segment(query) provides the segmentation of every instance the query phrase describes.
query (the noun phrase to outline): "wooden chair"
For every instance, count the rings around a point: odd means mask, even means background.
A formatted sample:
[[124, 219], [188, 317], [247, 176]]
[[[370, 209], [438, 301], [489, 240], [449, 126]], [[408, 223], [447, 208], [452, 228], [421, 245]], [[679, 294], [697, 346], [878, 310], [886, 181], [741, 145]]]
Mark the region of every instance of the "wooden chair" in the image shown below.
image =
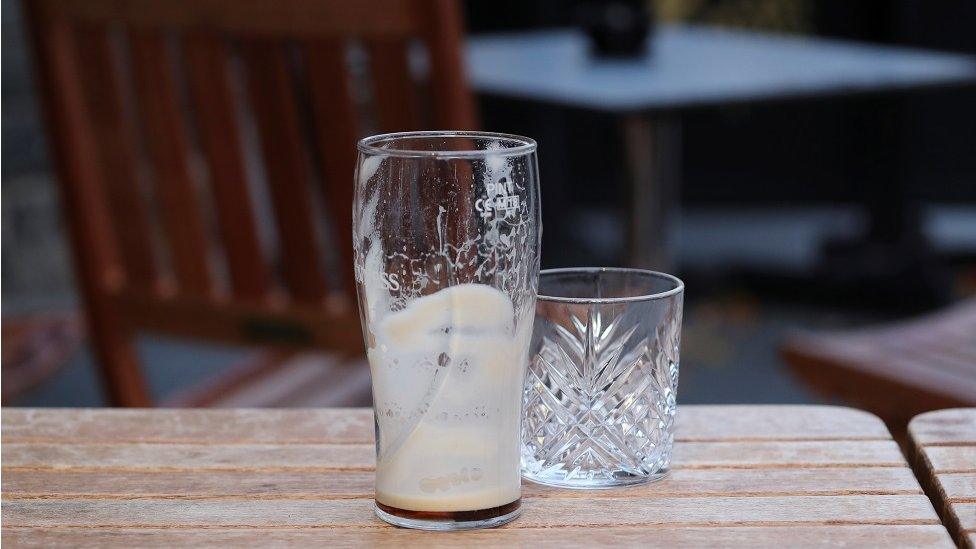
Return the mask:
[[797, 332], [788, 337], [781, 354], [798, 375], [824, 394], [840, 399], [868, 410], [882, 417], [896, 436], [903, 435], [910, 419], [920, 413], [945, 408], [976, 406], [976, 297], [942, 311], [909, 321], [883, 326], [831, 333]]
[[[467, 129], [475, 126], [472, 98], [464, 81], [461, 60], [461, 27], [458, 6], [448, 0], [25, 0], [25, 12], [32, 30], [40, 88], [91, 337], [112, 404], [143, 407], [152, 403], [131, 341], [141, 331], [289, 349], [320, 349], [361, 356], [362, 341], [352, 282], [351, 211], [356, 140], [363, 133], [362, 120], [375, 119], [372, 131], [417, 129], [426, 110], [434, 127]], [[416, 42], [427, 47], [429, 101], [425, 110], [414, 85], [408, 49]], [[354, 91], [348, 58], [357, 51], [367, 55], [372, 99], [364, 108]], [[358, 116], [360, 108], [372, 109], [373, 117]]]

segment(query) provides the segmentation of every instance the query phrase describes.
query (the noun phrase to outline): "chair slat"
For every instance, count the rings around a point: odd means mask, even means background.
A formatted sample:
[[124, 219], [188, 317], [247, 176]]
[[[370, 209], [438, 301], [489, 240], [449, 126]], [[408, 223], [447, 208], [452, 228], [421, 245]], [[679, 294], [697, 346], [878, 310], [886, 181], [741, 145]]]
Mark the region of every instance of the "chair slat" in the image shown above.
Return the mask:
[[[459, 130], [475, 130], [478, 125], [474, 102], [467, 86], [461, 48], [451, 45], [462, 43], [462, 19], [459, 4], [451, 0], [425, 0], [418, 8], [425, 10], [423, 39], [430, 61], [430, 83], [431, 101], [430, 124], [436, 127]], [[469, 218], [476, 197], [472, 187], [462, 191], [456, 200], [464, 215], [458, 215], [448, 228], [455, 242], [461, 243], [471, 239], [477, 230], [475, 225], [460, 221]], [[446, 171], [450, 170], [459, 181], [468, 180], [473, 177], [470, 164], [459, 162], [442, 168]], [[470, 264], [458, 273], [463, 280], [474, 281], [476, 269]]]
[[350, 78], [345, 62], [345, 51], [343, 42], [332, 40], [310, 42], [305, 48], [306, 69], [316, 127], [319, 156], [322, 162], [323, 192], [330, 216], [339, 259], [343, 287], [349, 295], [354, 295], [353, 272], [353, 250], [351, 245], [352, 207], [354, 184], [354, 174], [357, 157], [355, 145], [359, 135], [358, 123], [354, 101], [350, 88]]
[[278, 229], [285, 280], [293, 298], [306, 302], [321, 301], [326, 295], [324, 276], [316, 243], [311, 202], [309, 176], [292, 82], [285, 50], [280, 43], [269, 41], [249, 41], [243, 45], [243, 54], [248, 70], [248, 81], [252, 106], [260, 134], [265, 166]]
[[86, 101], [103, 184], [112, 223], [127, 281], [140, 288], [150, 290], [155, 282], [156, 270], [146, 204], [140, 195], [133, 142], [135, 131], [130, 118], [124, 111], [119, 75], [113, 59], [110, 40], [105, 29], [81, 25], [75, 32], [75, 41]]
[[385, 133], [419, 129], [420, 117], [418, 101], [409, 68], [407, 53], [408, 41], [393, 39], [373, 39], [366, 44], [370, 59], [377, 122], [379, 131]]
[[198, 197], [191, 179], [187, 159], [187, 142], [174, 79], [169, 63], [164, 37], [159, 31], [130, 31], [131, 59], [138, 105], [149, 155], [155, 176], [156, 195], [160, 201], [162, 222], [164, 226], [177, 280], [182, 291], [198, 295], [207, 295], [211, 290], [210, 273], [207, 264], [206, 239]]
[[472, 130], [477, 128], [477, 119], [473, 96], [468, 89], [462, 57], [462, 48], [457, 46], [463, 43], [461, 14], [458, 2], [451, 0], [426, 0], [420, 4], [427, 11], [425, 19], [425, 41], [430, 59], [431, 67], [432, 116], [433, 127]]
[[111, 271], [116, 262], [111, 249], [112, 234], [108, 223], [99, 181], [101, 174], [95, 159], [97, 155], [93, 132], [89, 126], [72, 32], [63, 21], [43, 21], [32, 6], [27, 5], [26, 18], [33, 31], [43, 101], [46, 107], [46, 122], [57, 162], [58, 178], [64, 200], [81, 288], [85, 299], [88, 324], [99, 366], [106, 380], [108, 393], [113, 403], [129, 406], [147, 406], [150, 401], [147, 387], [139, 369], [136, 354], [125, 336], [125, 326], [106, 298], [105, 290], [116, 278]]
[[244, 167], [239, 127], [235, 111], [230, 79], [226, 44], [214, 34], [190, 33], [185, 38], [183, 48], [190, 92], [194, 103], [195, 118], [202, 148], [207, 158], [210, 184], [215, 203], [221, 240], [225, 248], [229, 272], [234, 295], [241, 298], [260, 299], [266, 295], [269, 287], [269, 275], [262, 254], [255, 224], [253, 207]]

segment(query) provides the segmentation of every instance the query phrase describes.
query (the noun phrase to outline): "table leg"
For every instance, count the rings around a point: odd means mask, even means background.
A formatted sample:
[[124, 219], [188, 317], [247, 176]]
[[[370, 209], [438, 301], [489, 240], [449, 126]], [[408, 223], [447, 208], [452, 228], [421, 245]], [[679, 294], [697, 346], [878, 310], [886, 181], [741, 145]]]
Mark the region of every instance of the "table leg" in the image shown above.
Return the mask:
[[622, 127], [633, 200], [630, 206], [629, 263], [631, 267], [648, 268], [668, 272], [674, 268], [674, 226], [677, 222], [679, 210], [679, 186], [681, 162], [681, 142], [680, 121], [676, 116], [632, 114], [622, 117]]
[[883, 98], [865, 98], [852, 102], [850, 115], [851, 134], [859, 136], [848, 149], [851, 175], [868, 214], [867, 232], [855, 239], [833, 238], [825, 242], [816, 280], [833, 286], [832, 294], [854, 296], [860, 303], [920, 311], [947, 305], [953, 301], [952, 273], [944, 258], [939, 255], [924, 232], [918, 184], [912, 178], [912, 105], [906, 97], [892, 96]]

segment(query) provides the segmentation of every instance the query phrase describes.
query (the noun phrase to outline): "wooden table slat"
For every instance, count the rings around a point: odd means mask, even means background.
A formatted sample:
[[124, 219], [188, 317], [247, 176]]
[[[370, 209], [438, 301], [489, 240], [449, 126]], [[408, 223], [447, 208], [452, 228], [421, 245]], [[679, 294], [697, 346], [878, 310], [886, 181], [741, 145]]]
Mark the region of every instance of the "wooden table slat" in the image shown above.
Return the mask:
[[104, 442], [191, 443], [210, 444], [233, 443], [350, 443], [373, 444], [373, 415], [370, 409], [322, 409], [298, 410], [276, 409], [224, 409], [202, 410], [162, 409], [123, 409], [115, 410], [93, 409], [11, 409], [3, 411], [2, 424], [4, 442], [55, 442], [93, 443]]
[[976, 472], [970, 473], [956, 473], [938, 474], [937, 478], [944, 494], [950, 502], [976, 502]]
[[959, 473], [972, 472], [976, 473], [976, 443], [972, 446], [925, 446], [924, 450], [934, 473], [961, 472]]
[[921, 479], [948, 529], [961, 546], [976, 548], [976, 491], [976, 408], [933, 411], [919, 416], [910, 421], [908, 430], [915, 455], [914, 464]]
[[923, 414], [913, 419], [912, 424], [912, 437], [917, 444], [926, 445], [942, 445], [963, 444], [976, 445], [976, 414], [972, 413], [971, 409], [952, 409], [950, 410], [942, 410], [935, 414]]
[[[211, 497], [256, 498], [373, 498], [373, 473], [368, 471], [335, 471], [313, 474], [303, 471], [107, 471], [77, 472], [52, 469], [48, 470], [24, 470], [3, 477], [2, 489], [6, 498], [57, 497], [122, 498], [142, 497], [191, 498]], [[746, 469], [699, 469], [677, 468], [665, 479], [656, 483], [613, 490], [580, 491], [559, 489], [531, 483], [523, 484], [523, 497], [533, 498], [672, 497], [715, 495], [736, 496], [898, 494], [922, 494], [917, 481], [907, 468], [838, 468], [768, 469], [757, 475]]]
[[[258, 469], [319, 471], [333, 469], [354, 469], [371, 470], [374, 465], [374, 446], [370, 444], [243, 444], [223, 445], [126, 443], [102, 444], [4, 443], [2, 450], [4, 467], [37, 467], [39, 463], [48, 468], [113, 469], [157, 469], [186, 470], [203, 469], [236, 470]], [[854, 441], [840, 440], [827, 445], [820, 441], [727, 443], [723, 442], [687, 442], [676, 445], [673, 458], [687, 468], [833, 467], [900, 467], [906, 464], [894, 441]]]
[[964, 533], [971, 533], [976, 532], [976, 503], [957, 503], [952, 505], [956, 520], [958, 521], [959, 526]]
[[[373, 443], [373, 417], [370, 409], [301, 409], [154, 410], [50, 409], [7, 409], [1, 418], [4, 442], [141, 442], [218, 444], [223, 443]], [[689, 406], [678, 409], [678, 441], [765, 440], [815, 440], [862, 439], [891, 440], [886, 427], [877, 417], [859, 410], [829, 406]]]
[[[817, 496], [670, 498], [665, 497], [563, 498], [558, 505], [550, 505], [543, 499], [524, 499], [522, 517], [511, 524], [511, 528], [580, 526], [709, 525], [841, 524], [940, 524], [938, 517], [925, 495], [893, 495], [889, 496]], [[141, 499], [135, 500], [66, 500], [52, 499], [22, 500], [12, 499], [4, 504], [4, 526], [173, 527], [237, 526], [248, 527], [379, 527], [372, 510], [373, 502], [367, 499], [348, 499], [337, 505], [334, 501], [301, 499], [263, 500], [208, 499], [204, 500]]]
[[451, 533], [432, 533], [403, 529], [305, 529], [295, 530], [273, 529], [100, 529], [96, 530], [4, 528], [3, 539], [20, 547], [70, 546], [83, 549], [113, 546], [183, 546], [219, 548], [249, 546], [269, 547], [350, 546], [394, 546], [398, 547], [431, 546], [483, 547], [548, 545], [563, 547], [577, 546], [582, 542], [589, 546], [626, 547], [724, 547], [733, 548], [782, 547], [801, 548], [846, 546], [851, 547], [883, 546], [888, 549], [927, 547], [952, 547], [942, 526], [901, 526], [853, 525], [849, 526], [729, 527], [714, 528], [704, 527], [613, 528], [501, 529]]

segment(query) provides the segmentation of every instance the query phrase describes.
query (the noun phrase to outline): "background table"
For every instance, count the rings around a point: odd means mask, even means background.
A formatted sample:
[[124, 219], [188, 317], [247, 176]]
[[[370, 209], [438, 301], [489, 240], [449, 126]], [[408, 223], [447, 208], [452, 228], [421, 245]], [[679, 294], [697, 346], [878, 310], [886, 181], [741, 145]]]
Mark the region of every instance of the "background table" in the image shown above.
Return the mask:
[[627, 148], [626, 159], [630, 171], [633, 197], [631, 208], [631, 266], [669, 269], [670, 256], [667, 237], [676, 206], [680, 169], [680, 121], [677, 113], [682, 109], [750, 102], [844, 95], [962, 84], [976, 82], [976, 59], [963, 55], [805, 36], [793, 36], [713, 27], [664, 25], [655, 28], [646, 54], [633, 60], [595, 59], [589, 54], [588, 40], [582, 32], [568, 29], [512, 33], [472, 38], [468, 43], [467, 66], [472, 87], [480, 93], [602, 112], [618, 118]]
[[597, 544], [692, 546], [811, 546], [843, 543], [891, 547], [953, 546], [948, 534], [881, 421], [867, 413], [844, 408], [793, 406], [687, 406], [680, 408], [674, 474], [659, 483], [618, 490], [586, 491], [559, 490], [525, 483], [523, 517], [500, 529], [446, 534], [396, 529], [378, 520], [372, 513], [373, 419], [369, 409], [269, 410], [96, 410], [8, 409], [3, 411], [3, 543], [12, 546], [197, 545], [431, 543], [452, 545], [553, 543], [561, 546]]
[[976, 408], [933, 411], [916, 417], [909, 424], [909, 435], [916, 454], [916, 470], [939, 509], [940, 514], [960, 546], [976, 548]]

